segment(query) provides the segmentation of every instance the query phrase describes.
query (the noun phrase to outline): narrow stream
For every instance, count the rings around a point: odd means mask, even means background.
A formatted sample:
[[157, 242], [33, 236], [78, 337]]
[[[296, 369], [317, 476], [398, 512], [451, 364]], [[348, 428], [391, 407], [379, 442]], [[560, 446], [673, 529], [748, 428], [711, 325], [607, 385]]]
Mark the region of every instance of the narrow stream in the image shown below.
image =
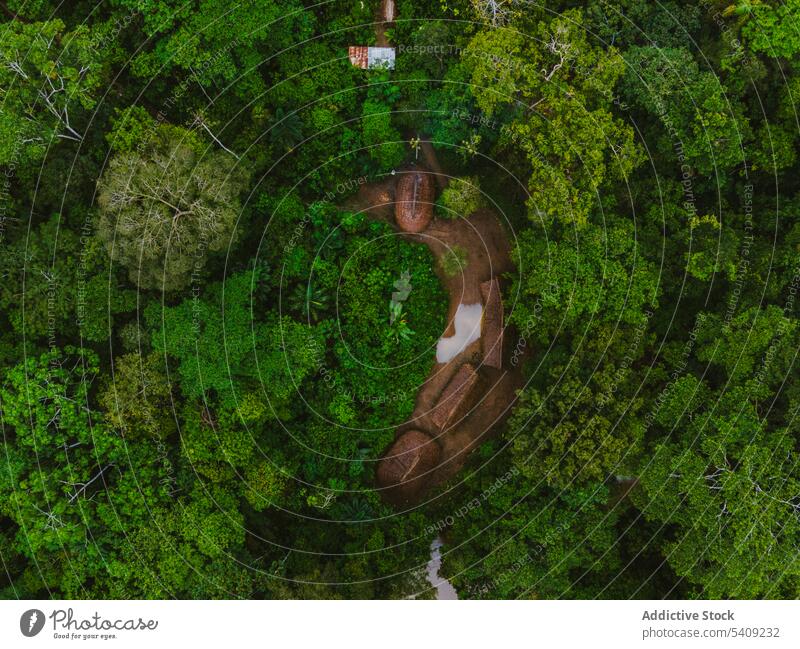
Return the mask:
[[458, 596], [456, 590], [448, 580], [440, 577], [438, 573], [441, 566], [441, 548], [443, 544], [441, 537], [436, 537], [430, 545], [431, 557], [427, 565], [427, 579], [431, 586], [436, 589], [436, 600], [457, 600]]

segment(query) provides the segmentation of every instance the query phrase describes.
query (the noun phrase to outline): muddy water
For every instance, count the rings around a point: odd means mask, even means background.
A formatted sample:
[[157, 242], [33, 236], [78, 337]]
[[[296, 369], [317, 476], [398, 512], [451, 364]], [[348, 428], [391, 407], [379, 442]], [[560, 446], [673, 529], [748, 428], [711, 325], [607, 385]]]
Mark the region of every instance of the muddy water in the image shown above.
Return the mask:
[[431, 552], [430, 556], [430, 560], [427, 565], [427, 579], [431, 586], [436, 589], [436, 600], [457, 600], [458, 596], [456, 591], [450, 582], [444, 578], [440, 578], [438, 572], [441, 566], [441, 548], [443, 544], [441, 537], [437, 537], [431, 544], [430, 548]]
[[437, 344], [436, 357], [438, 363], [446, 363], [459, 354], [473, 342], [479, 338], [481, 333], [481, 324], [483, 309], [480, 303], [467, 305], [462, 303], [458, 305], [454, 320], [455, 336], [440, 338]]

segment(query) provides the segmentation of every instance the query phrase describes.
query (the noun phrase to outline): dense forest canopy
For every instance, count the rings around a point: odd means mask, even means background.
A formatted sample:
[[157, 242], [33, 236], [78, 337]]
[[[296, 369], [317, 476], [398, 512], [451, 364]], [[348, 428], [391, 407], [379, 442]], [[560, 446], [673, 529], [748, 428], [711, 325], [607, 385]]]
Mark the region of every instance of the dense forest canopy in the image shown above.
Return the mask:
[[[444, 539], [442, 571], [464, 598], [800, 598], [800, 183], [800, 0], [642, 1], [398, 0], [392, 26], [376, 30], [379, 2], [112, 0], [101, 3], [6, 0], [0, 4], [0, 547], [0, 598], [432, 598], [424, 570], [432, 540]], [[413, 506], [396, 507], [375, 487], [376, 462], [414, 408], [415, 396], [434, 365], [436, 342], [447, 326], [446, 279], [472, 263], [468, 250], [455, 248], [440, 258], [356, 206], [360, 189], [420, 160], [420, 139], [430, 143], [451, 183], [436, 197], [436, 217], [446, 222], [490, 208], [507, 232], [516, 271], [502, 277], [507, 361], [523, 380], [509, 418], [491, 427], [460, 473]], [[380, 37], [396, 49], [394, 69], [359, 69], [348, 60], [349, 45], [373, 46]]]

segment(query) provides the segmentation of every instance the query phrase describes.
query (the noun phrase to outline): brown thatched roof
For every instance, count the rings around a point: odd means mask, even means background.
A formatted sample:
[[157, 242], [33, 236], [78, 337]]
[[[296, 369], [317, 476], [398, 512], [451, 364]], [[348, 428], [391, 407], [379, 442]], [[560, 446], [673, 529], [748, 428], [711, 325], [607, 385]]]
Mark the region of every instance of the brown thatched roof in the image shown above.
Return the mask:
[[400, 435], [385, 453], [377, 468], [377, 481], [380, 486], [390, 488], [394, 497], [410, 498], [420, 491], [427, 481], [429, 472], [437, 466], [441, 451], [439, 445], [427, 434], [418, 430], [409, 430]]
[[441, 432], [464, 415], [472, 404], [471, 399], [479, 378], [474, 366], [466, 362], [459, 369], [450, 381], [442, 393], [433, 411], [431, 418], [434, 424]]
[[485, 365], [499, 369], [502, 365], [502, 354], [504, 315], [498, 279], [493, 279], [480, 284], [480, 288], [484, 304], [484, 310], [482, 332], [482, 339], [483, 361]]
[[397, 183], [395, 195], [395, 216], [398, 227], [405, 232], [417, 233], [426, 229], [431, 221], [433, 213], [433, 205], [435, 198], [435, 190], [433, 179], [430, 174], [416, 171], [401, 174]]

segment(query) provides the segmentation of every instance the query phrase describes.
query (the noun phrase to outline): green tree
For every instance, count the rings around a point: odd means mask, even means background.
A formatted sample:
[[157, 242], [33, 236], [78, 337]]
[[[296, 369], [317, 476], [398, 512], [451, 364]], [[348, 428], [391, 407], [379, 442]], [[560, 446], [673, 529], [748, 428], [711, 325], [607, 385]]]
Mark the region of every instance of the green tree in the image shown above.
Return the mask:
[[0, 512], [18, 526], [13, 546], [30, 560], [45, 562], [40, 574], [40, 588], [68, 597], [85, 596], [92, 581], [105, 572], [108, 558], [118, 554], [129, 528], [145, 523], [149, 508], [167, 500], [168, 490], [152, 444], [130, 445], [104, 422], [89, 400], [90, 386], [99, 373], [98, 356], [88, 351], [66, 348], [63, 352], [57, 348], [9, 369], [0, 390], [0, 419], [4, 434], [4, 460], [0, 473]]
[[778, 3], [764, 0], [738, 0], [728, 7], [727, 12], [739, 17], [742, 22], [741, 32], [749, 48], [753, 52], [773, 57], [792, 58], [800, 49], [800, 36], [796, 28], [800, 15], [800, 3], [796, 0], [785, 0]]
[[87, 340], [95, 342], [105, 340], [114, 325], [114, 316], [131, 310], [135, 303], [134, 291], [119, 288], [116, 273], [108, 274], [106, 257], [100, 245], [93, 237], [77, 235], [59, 215], [55, 215], [43, 222], [26, 237], [22, 237], [9, 246], [0, 258], [0, 306], [7, 316], [14, 330], [32, 338], [69, 336], [75, 338], [79, 332]]
[[252, 391], [272, 417], [288, 417], [299, 386], [317, 365], [320, 346], [319, 333], [312, 328], [272, 312], [263, 315], [263, 320], [255, 321], [251, 308], [251, 285], [254, 273], [242, 272], [229, 278], [223, 283], [211, 285], [203, 299], [188, 299], [171, 308], [153, 304], [144, 312], [155, 351], [167, 354], [177, 360], [177, 373], [182, 391], [187, 398], [194, 400], [213, 395], [212, 403], [225, 403], [233, 411], [233, 404]]
[[130, 280], [142, 288], [162, 288], [168, 292], [186, 286], [193, 274], [202, 270], [208, 254], [221, 251], [231, 245], [235, 224], [241, 210], [238, 198], [247, 177], [227, 153], [217, 151], [205, 152], [192, 133], [176, 127], [160, 126], [144, 144], [141, 152], [120, 152], [112, 158], [99, 183], [98, 204], [101, 211], [97, 232], [113, 259], [127, 268]]
[[[577, 489], [550, 490], [539, 483], [539, 478], [520, 474], [519, 457], [510, 464], [502, 459], [465, 480], [463, 502], [454, 502], [444, 513], [468, 511], [466, 515], [453, 516], [453, 523], [447, 532], [448, 543], [441, 573], [451, 578], [461, 599], [534, 599], [587, 597], [597, 590], [592, 579], [609, 581], [620, 568], [620, 555], [615, 526], [620, 516], [620, 508], [610, 509], [611, 491], [605, 484], [594, 482]], [[440, 523], [433, 511], [428, 519], [434, 527]]]
[[114, 358], [114, 371], [99, 395], [98, 402], [105, 412], [107, 421], [117, 430], [121, 431], [128, 440], [146, 436], [150, 439], [166, 438], [175, 431], [175, 419], [170, 385], [163, 371], [164, 362], [162, 357], [154, 353], [143, 355], [139, 353], [130, 353]]
[[644, 426], [638, 415], [644, 400], [632, 396], [629, 377], [621, 386], [616, 367], [606, 366], [593, 372], [586, 385], [568, 367], [556, 366], [548, 374], [552, 387], [551, 391], [528, 389], [522, 392], [509, 423], [514, 453], [522, 474], [531, 480], [543, 480], [549, 485], [567, 487], [573, 484], [581, 485], [591, 481], [603, 481], [613, 475], [630, 475], [641, 450], [644, 434]]
[[548, 242], [536, 236], [532, 230], [523, 231], [514, 252], [516, 264], [522, 271], [509, 290], [508, 295], [518, 295], [516, 307], [508, 318], [528, 335], [544, 343], [559, 334], [567, 339], [579, 341], [595, 327], [612, 324], [634, 327], [645, 322], [648, 308], [657, 305], [659, 290], [658, 276], [655, 267], [641, 255], [631, 223], [620, 219], [609, 219], [605, 228], [589, 226], [577, 232], [574, 239], [566, 238]]
[[95, 106], [97, 93], [108, 78], [109, 51], [94, 47], [93, 31], [84, 25], [68, 33], [65, 25], [59, 18], [50, 21], [29, 23], [16, 20], [2, 25], [3, 36], [0, 40], [0, 87], [4, 88], [0, 116], [0, 164], [16, 163], [17, 158], [27, 162], [40, 160], [52, 139], [59, 138], [80, 142], [84, 136], [80, 122], [80, 113]]
[[530, 216], [537, 224], [544, 218], [583, 225], [597, 206], [598, 189], [626, 179], [643, 158], [634, 141], [632, 128], [613, 116], [614, 87], [624, 71], [624, 60], [614, 48], [605, 49], [589, 43], [580, 10], [571, 10], [551, 19], [532, 24], [528, 27], [537, 38], [530, 38], [514, 28], [478, 32], [464, 51], [463, 58], [472, 71], [472, 88], [478, 107], [491, 118], [507, 113], [512, 118], [504, 124], [498, 152], [514, 147], [523, 155], [530, 172], [528, 183]]
[[[114, 0], [113, 4], [142, 17], [141, 31], [147, 46], [141, 48], [131, 62], [132, 73], [142, 79], [171, 79], [177, 77], [185, 84], [198, 83], [209, 93], [214, 92], [215, 84], [232, 84], [235, 96], [251, 100], [263, 94], [268, 87], [258, 69], [263, 62], [295, 44], [296, 40], [310, 39], [315, 21], [313, 13], [305, 10], [299, 3], [262, 0], [233, 6], [223, 0], [197, 0], [187, 3], [182, 0]], [[192, 105], [195, 93], [183, 86], [164, 84], [162, 88], [177, 101]]]
[[375, 101], [366, 101], [363, 106], [362, 129], [362, 138], [363, 146], [368, 147], [369, 157], [377, 163], [379, 171], [388, 171], [401, 163], [405, 155], [403, 142], [399, 132], [391, 124], [391, 109], [388, 105]]
[[742, 105], [725, 87], [719, 77], [713, 71], [702, 71], [688, 50], [653, 47], [635, 47], [626, 52], [626, 60], [630, 66], [623, 89], [632, 105], [640, 106], [661, 122], [666, 131], [657, 149], [676, 161], [675, 166], [680, 167], [684, 162], [701, 174], [709, 174], [717, 170], [724, 173], [742, 162], [745, 147], [752, 139], [752, 133]]
[[440, 197], [437, 201], [438, 213], [445, 218], [451, 218], [468, 217], [483, 205], [483, 195], [480, 188], [479, 180], [477, 176], [462, 178], [453, 178], [448, 185], [442, 192]]
[[661, 550], [676, 573], [696, 586], [698, 595], [709, 598], [732, 597], [737, 598], [794, 597], [800, 586], [800, 567], [797, 561], [797, 544], [800, 539], [800, 524], [797, 519], [799, 477], [797, 473], [798, 460], [792, 436], [787, 429], [766, 427], [745, 392], [740, 387], [710, 395], [693, 377], [683, 381], [691, 388], [691, 394], [706, 394], [703, 398], [682, 399], [685, 390], [673, 390], [657, 421], [670, 435], [655, 445], [644, 463], [639, 479], [641, 489], [634, 492], [635, 502], [647, 518], [670, 526], [674, 532]]
[[153, 507], [151, 522], [129, 530], [128, 541], [121, 555], [109, 563], [108, 571], [94, 591], [121, 598], [165, 599], [170, 598], [193, 599], [218, 599], [251, 598], [260, 581], [264, 581], [250, 565], [252, 561], [244, 547], [244, 520], [238, 509], [238, 502], [231, 492], [219, 486], [212, 488], [198, 484], [169, 505]]
[[303, 139], [302, 130], [302, 120], [296, 112], [287, 112], [283, 108], [279, 108], [276, 112], [274, 125], [270, 128], [270, 139], [280, 149], [286, 151], [290, 151]]

